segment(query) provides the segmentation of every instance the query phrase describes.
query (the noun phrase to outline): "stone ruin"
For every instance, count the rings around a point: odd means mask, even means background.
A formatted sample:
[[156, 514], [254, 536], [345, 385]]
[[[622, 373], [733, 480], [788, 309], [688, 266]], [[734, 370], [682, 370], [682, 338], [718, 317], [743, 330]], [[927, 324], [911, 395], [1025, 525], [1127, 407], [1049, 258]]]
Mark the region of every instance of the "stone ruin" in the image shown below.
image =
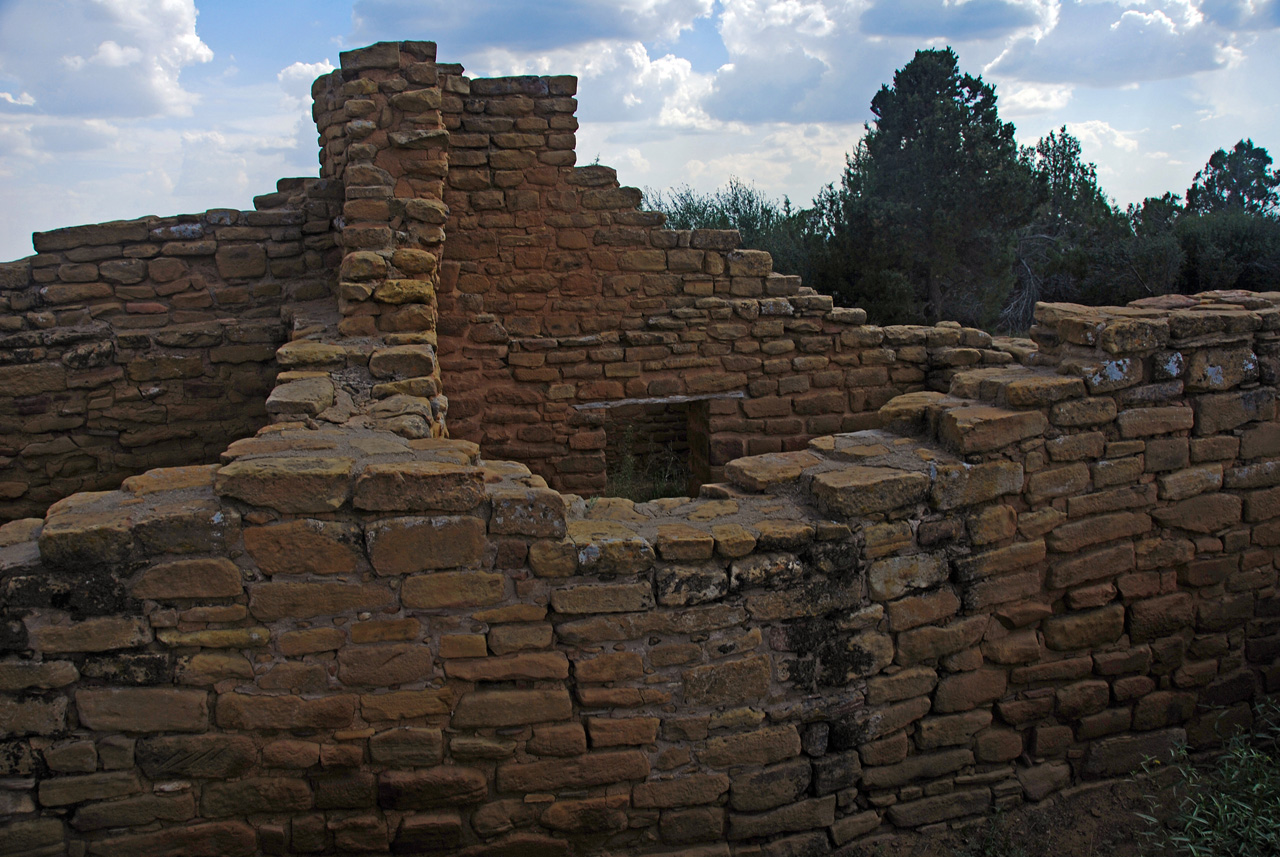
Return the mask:
[[[1178, 743], [1205, 750], [1251, 722], [1251, 702], [1280, 689], [1280, 421], [1280, 293], [1211, 293], [1102, 308], [1040, 304], [1031, 340], [1003, 340], [956, 324], [879, 327], [772, 269], [768, 254], [739, 248], [736, 232], [668, 230], [606, 166], [575, 167], [573, 77], [468, 78], [420, 41], [353, 50], [312, 88], [322, 148], [320, 178], [284, 180], [250, 210], [134, 220], [35, 234], [36, 256], [0, 266], [0, 497], [0, 856], [349, 854], [776, 856], [845, 853], [898, 831], [958, 824], [1087, 782], [1122, 776]], [[639, 502], [599, 496], [623, 447], [680, 450], [693, 496]]]

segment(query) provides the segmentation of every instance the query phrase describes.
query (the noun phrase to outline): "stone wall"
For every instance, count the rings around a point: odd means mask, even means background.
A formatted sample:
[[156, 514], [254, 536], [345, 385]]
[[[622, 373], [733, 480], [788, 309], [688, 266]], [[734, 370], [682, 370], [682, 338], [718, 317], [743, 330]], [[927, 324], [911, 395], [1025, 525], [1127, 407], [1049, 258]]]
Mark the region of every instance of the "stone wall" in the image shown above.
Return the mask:
[[521, 77], [470, 81], [450, 74], [440, 106], [448, 132], [449, 170], [443, 199], [448, 208], [440, 288], [440, 351], [450, 399], [450, 434], [478, 442], [486, 455], [525, 461], [558, 489], [599, 494], [606, 485], [605, 431], [610, 411], [595, 405], [653, 400], [706, 403], [689, 433], [708, 437], [707, 466], [698, 481], [719, 480], [726, 462], [746, 454], [800, 449], [815, 435], [873, 427], [879, 406], [902, 391], [945, 387], [956, 367], [1010, 362], [987, 333], [954, 325], [940, 328], [869, 327], [863, 310], [833, 307], [831, 298], [801, 287], [798, 277], [774, 274], [769, 253], [742, 249], [736, 231], [662, 229], [663, 215], [639, 210], [641, 191], [619, 185], [614, 169], [597, 165], [574, 167], [576, 79], [565, 77]]
[[[1280, 422], [1280, 294], [1212, 293], [1105, 309], [1042, 303], [1031, 341], [999, 341], [962, 327], [880, 328], [779, 276], [721, 232], [663, 232], [603, 167], [572, 168], [570, 82], [557, 77], [470, 82], [422, 42], [356, 50], [315, 86], [324, 178], [288, 204], [339, 218], [303, 221], [339, 248], [308, 277], [256, 274], [265, 327], [285, 297], [289, 340], [275, 352], [281, 372], [262, 409], [273, 421], [208, 463], [149, 470], [108, 491], [73, 494], [0, 532], [0, 855], [446, 854], [731, 857], [850, 853], [898, 831], [962, 822], [1087, 781], [1123, 775], [1179, 742], [1209, 749], [1252, 720], [1251, 702], [1280, 690]], [[610, 441], [610, 411], [668, 433], [688, 409], [690, 458], [704, 478], [697, 496], [635, 502], [559, 492], [549, 480], [598, 487]], [[63, 327], [132, 317], [115, 284]], [[74, 247], [140, 247], [164, 223], [129, 245], [108, 226], [80, 228]], [[171, 303], [150, 336], [204, 320]], [[183, 353], [134, 360], [113, 352], [126, 374]], [[527, 463], [497, 460], [493, 448], [529, 457]]]
[[802, 450], [737, 459], [698, 497], [638, 503], [560, 495], [522, 465], [480, 459], [475, 444], [363, 428], [280, 423], [230, 447], [220, 465], [152, 471], [111, 492], [74, 495], [38, 518], [0, 528], [6, 658], [0, 662], [0, 801], [5, 817], [0, 853], [176, 854], [337, 853], [595, 854], [828, 854], [894, 831], [950, 822], [1046, 797], [1077, 782], [1123, 774], [1182, 740], [1203, 749], [1250, 721], [1250, 701], [1280, 688], [1280, 600], [1276, 593], [1280, 460], [1272, 353], [1280, 326], [1280, 295], [1204, 295], [1188, 306], [1104, 310], [1042, 304], [1032, 364], [956, 373], [949, 394], [917, 391], [882, 407], [885, 428], [818, 438]]
[[287, 336], [281, 307], [330, 295], [327, 270], [334, 264], [328, 182], [282, 179], [278, 192], [259, 197], [256, 211], [213, 210], [199, 215], [151, 218], [61, 229], [32, 236], [37, 255], [0, 266], [0, 521], [43, 512], [53, 501], [76, 491], [116, 487], [124, 477], [156, 466], [213, 461], [231, 440], [250, 435], [267, 421], [263, 404], [275, 378], [275, 349]]

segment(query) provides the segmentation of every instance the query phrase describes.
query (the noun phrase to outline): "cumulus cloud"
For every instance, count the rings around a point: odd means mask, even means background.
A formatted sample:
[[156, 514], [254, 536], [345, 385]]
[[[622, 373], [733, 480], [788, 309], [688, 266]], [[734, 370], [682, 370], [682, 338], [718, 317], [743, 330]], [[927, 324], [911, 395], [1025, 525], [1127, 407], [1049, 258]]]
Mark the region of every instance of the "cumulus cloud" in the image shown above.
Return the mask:
[[1015, 81], [998, 89], [998, 99], [1002, 118], [1009, 119], [1061, 110], [1071, 102], [1074, 92], [1074, 87], [1069, 85], [1046, 85], [1028, 84]]
[[693, 26], [695, 19], [711, 14], [714, 0], [560, 0], [554, 3], [502, 0], [357, 0], [353, 10], [353, 41], [360, 43], [376, 39], [435, 38], [447, 33], [450, 56], [489, 47], [501, 47], [518, 51], [549, 50], [607, 40], [636, 41], [674, 41], [682, 31]]
[[1226, 67], [1233, 61], [1227, 34], [1216, 28], [1205, 25], [1202, 13], [1192, 3], [1175, 0], [1151, 0], [1132, 5], [1128, 2], [1086, 2], [1082, 0], [1066, 0], [1058, 7], [1056, 20], [1044, 35], [1030, 34], [1017, 38], [988, 68], [989, 73], [1033, 82], [1109, 86], [1180, 77]]
[[183, 67], [212, 60], [212, 51], [195, 33], [195, 0], [12, 0], [0, 6], [0, 75], [14, 82], [21, 95], [4, 98], [4, 103], [33, 106], [48, 114], [98, 117], [171, 116], [188, 114], [196, 98], [182, 87], [178, 79]]
[[956, 41], [1002, 37], [1023, 29], [1044, 23], [1049, 13], [1048, 4], [1015, 0], [970, 0], [963, 2], [948, 0], [876, 0], [860, 17], [861, 30], [868, 35], [923, 38], [941, 38]]

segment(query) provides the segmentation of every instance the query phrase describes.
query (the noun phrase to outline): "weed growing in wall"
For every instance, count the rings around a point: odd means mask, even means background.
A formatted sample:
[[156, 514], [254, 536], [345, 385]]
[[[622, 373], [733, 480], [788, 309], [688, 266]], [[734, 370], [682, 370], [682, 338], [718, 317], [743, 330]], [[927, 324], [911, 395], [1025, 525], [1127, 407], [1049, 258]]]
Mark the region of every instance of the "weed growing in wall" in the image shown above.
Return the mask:
[[604, 496], [627, 498], [635, 502], [645, 502], [662, 497], [685, 496], [690, 477], [689, 463], [680, 453], [668, 446], [644, 455], [638, 451], [638, 440], [636, 428], [630, 424], [624, 430], [617, 447], [618, 451], [608, 470]]
[[[1150, 813], [1138, 813], [1149, 825], [1142, 833], [1146, 854], [1185, 857], [1270, 857], [1280, 854], [1280, 702], [1265, 699], [1256, 706], [1254, 732], [1233, 737], [1220, 757], [1206, 764], [1192, 759], [1184, 746], [1175, 751], [1169, 763], [1173, 769], [1171, 786], [1147, 797]], [[1143, 766], [1148, 775], [1159, 770], [1163, 763], [1148, 759]]]

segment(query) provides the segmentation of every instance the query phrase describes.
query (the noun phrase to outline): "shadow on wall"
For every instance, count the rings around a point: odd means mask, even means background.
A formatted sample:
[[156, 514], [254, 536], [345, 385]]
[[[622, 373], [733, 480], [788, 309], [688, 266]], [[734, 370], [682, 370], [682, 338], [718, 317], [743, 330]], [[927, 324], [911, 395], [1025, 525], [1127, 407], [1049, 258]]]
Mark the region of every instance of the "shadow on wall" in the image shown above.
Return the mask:
[[339, 207], [331, 185], [314, 180], [285, 179], [277, 192], [256, 199], [256, 211], [213, 210], [200, 215], [153, 218], [63, 229], [32, 236], [38, 254], [0, 267], [0, 521], [43, 513], [48, 505], [76, 491], [116, 488], [125, 477], [154, 467], [213, 462], [231, 441], [251, 435], [268, 421], [264, 405], [276, 378], [275, 350], [289, 335], [282, 311], [317, 298], [330, 298], [335, 242], [331, 222]]

